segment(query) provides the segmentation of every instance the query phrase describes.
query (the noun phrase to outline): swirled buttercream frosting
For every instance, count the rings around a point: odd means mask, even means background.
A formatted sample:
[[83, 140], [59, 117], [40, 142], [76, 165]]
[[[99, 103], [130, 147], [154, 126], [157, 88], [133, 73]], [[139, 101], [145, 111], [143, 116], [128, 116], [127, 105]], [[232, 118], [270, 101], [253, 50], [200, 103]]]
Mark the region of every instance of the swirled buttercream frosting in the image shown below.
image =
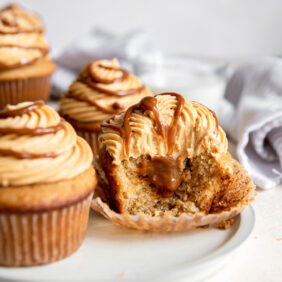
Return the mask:
[[15, 186], [54, 182], [72, 178], [83, 172], [90, 167], [92, 160], [92, 153], [90, 148], [86, 142], [81, 138], [77, 136], [71, 125], [65, 121], [51, 108], [40, 101], [35, 102], [26, 102], [13, 106], [8, 104], [5, 109], [0, 112], [0, 186]]
[[61, 114], [67, 118], [85, 125], [89, 124], [89, 129], [91, 129], [91, 125], [95, 124], [99, 126], [102, 121], [111, 117], [114, 115], [124, 111], [130, 106], [134, 104], [144, 97], [151, 95], [150, 90], [144, 86], [138, 78], [127, 71], [121, 68], [117, 59], [111, 60], [99, 60], [91, 62], [89, 65], [82, 70], [78, 79], [72, 83], [67, 94], [61, 99], [60, 108]]
[[36, 15], [26, 12], [16, 5], [12, 4], [0, 10], [0, 69], [11, 69], [20, 66], [35, 63], [40, 59], [48, 56], [49, 52], [47, 43], [43, 35], [43, 28], [40, 20]]
[[215, 155], [227, 151], [227, 140], [224, 132], [218, 125], [216, 114], [204, 106], [195, 102], [185, 101], [181, 95], [174, 93], [164, 93], [153, 97], [146, 97], [142, 99], [140, 103], [132, 106], [124, 113], [118, 115], [102, 124], [102, 133], [99, 138], [101, 148], [107, 151], [112, 158], [115, 165], [119, 165], [122, 161], [131, 157], [137, 158], [142, 155], [159, 156], [169, 156], [179, 160], [182, 165], [184, 159], [188, 158], [190, 159], [204, 152], [210, 152]]

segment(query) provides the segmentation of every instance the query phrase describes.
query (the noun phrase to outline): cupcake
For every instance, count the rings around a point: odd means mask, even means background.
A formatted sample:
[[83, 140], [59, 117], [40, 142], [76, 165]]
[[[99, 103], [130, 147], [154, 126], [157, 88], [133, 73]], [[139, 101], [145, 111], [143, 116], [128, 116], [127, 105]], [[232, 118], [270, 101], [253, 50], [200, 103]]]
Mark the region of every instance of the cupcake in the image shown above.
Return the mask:
[[47, 43], [43, 35], [43, 28], [40, 19], [35, 15], [25, 11], [13, 4], [8, 6], [0, 11], [0, 108], [4, 108], [8, 104], [16, 104], [23, 101], [48, 100], [50, 89], [50, 78], [55, 69], [55, 65], [50, 59], [48, 47]]
[[245, 171], [237, 161], [233, 160], [227, 150], [227, 141], [224, 131], [219, 127], [215, 113], [198, 103], [187, 101], [180, 95], [175, 93], [166, 93], [151, 97], [145, 97], [137, 104], [132, 106], [124, 113], [114, 116], [102, 125], [102, 132], [99, 138], [100, 148], [100, 155], [99, 160], [101, 187], [98, 189], [91, 206], [115, 223], [125, 226], [144, 230], [161, 231], [179, 231], [209, 224], [219, 223], [235, 216], [253, 199], [255, 186]]
[[84, 240], [88, 220], [90, 203], [96, 183], [95, 171], [91, 165], [92, 161], [92, 153], [88, 144], [81, 138], [77, 136], [71, 125], [63, 120], [56, 112], [41, 101], [35, 102], [25, 102], [14, 106], [8, 105], [0, 113], [0, 244], [1, 248], [0, 257], [0, 265], [15, 266], [28, 266], [53, 262], [68, 256], [77, 250]]
[[138, 78], [121, 68], [117, 59], [111, 60], [98, 60], [92, 62], [82, 70], [78, 79], [72, 83], [66, 95], [61, 99], [60, 106], [60, 114], [73, 125], [79, 135], [86, 139], [94, 152], [94, 156], [98, 156], [98, 146], [97, 137], [101, 130], [101, 123], [114, 115], [124, 111], [130, 106], [136, 103], [143, 97], [151, 95], [151, 93], [141, 82]]

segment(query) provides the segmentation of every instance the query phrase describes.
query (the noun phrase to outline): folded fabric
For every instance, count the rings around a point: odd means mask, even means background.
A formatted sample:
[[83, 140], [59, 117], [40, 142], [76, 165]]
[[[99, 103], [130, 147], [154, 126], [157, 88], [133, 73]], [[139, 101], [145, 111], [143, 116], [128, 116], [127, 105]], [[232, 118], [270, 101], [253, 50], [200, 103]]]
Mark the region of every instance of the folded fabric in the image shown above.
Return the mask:
[[118, 58], [123, 68], [133, 72], [133, 62], [140, 56], [146, 54], [151, 55], [157, 52], [155, 42], [150, 34], [142, 30], [135, 30], [123, 35], [117, 35], [106, 30], [98, 28], [96, 28], [89, 34], [83, 36], [71, 42], [68, 46], [55, 60], [57, 64], [58, 68], [52, 79], [53, 84], [52, 95], [53, 98], [59, 98], [62, 93], [67, 90], [69, 86], [80, 70], [92, 60], [101, 59], [111, 59], [115, 57]]
[[253, 180], [260, 188], [269, 189], [282, 182], [282, 79], [282, 60], [277, 58], [265, 58], [251, 61], [243, 65], [236, 70], [231, 77], [227, 85], [225, 93], [225, 99], [223, 100], [218, 113], [219, 117], [219, 121], [230, 137], [238, 142], [237, 148], [237, 152], [239, 160], [248, 171]]

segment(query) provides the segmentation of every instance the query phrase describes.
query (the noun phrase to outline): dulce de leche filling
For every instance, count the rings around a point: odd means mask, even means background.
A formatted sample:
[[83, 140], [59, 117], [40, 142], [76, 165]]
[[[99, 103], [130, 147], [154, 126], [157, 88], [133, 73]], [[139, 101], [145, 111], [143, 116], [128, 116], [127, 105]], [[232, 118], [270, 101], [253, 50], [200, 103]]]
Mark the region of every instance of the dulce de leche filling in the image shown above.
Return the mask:
[[139, 79], [119, 66], [119, 62], [115, 59], [111, 60], [100, 60], [91, 62], [88, 66], [83, 69], [78, 79], [72, 83], [67, 94], [61, 99], [60, 110], [61, 114], [67, 119], [71, 121], [76, 127], [82, 127], [80, 129], [92, 131], [93, 129], [93, 124], [98, 125], [98, 131], [102, 121], [111, 117], [114, 115], [124, 111], [125, 109], [139, 101], [143, 97], [151, 95], [151, 92], [143, 85]]
[[181, 183], [186, 160], [199, 155], [204, 152], [209, 152], [215, 155], [227, 151], [227, 141], [224, 133], [218, 125], [216, 115], [209, 109], [197, 103], [185, 101], [183, 97], [176, 93], [164, 93], [153, 97], [145, 97], [137, 104], [132, 106], [124, 113], [109, 120], [102, 124], [102, 133], [99, 138], [99, 141], [102, 149], [107, 151], [111, 155], [114, 165], [118, 165], [123, 161], [128, 160], [132, 157], [136, 159], [141, 156], [145, 157], [137, 171], [139, 175], [144, 177], [157, 187], [160, 193], [164, 196], [168, 196], [175, 191]]
[[54, 110], [47, 106], [42, 101], [21, 103], [15, 106], [8, 105], [4, 110], [0, 111], [0, 186], [13, 186], [46, 183], [72, 178], [81, 173], [90, 167], [92, 160], [92, 154], [90, 148], [82, 138], [78, 137], [72, 127], [59, 116]]
[[0, 70], [12, 69], [24, 65], [33, 63], [47, 55], [49, 52], [47, 43], [42, 33], [43, 29], [40, 19], [36, 15], [26, 12], [16, 5], [12, 4], [0, 10]]

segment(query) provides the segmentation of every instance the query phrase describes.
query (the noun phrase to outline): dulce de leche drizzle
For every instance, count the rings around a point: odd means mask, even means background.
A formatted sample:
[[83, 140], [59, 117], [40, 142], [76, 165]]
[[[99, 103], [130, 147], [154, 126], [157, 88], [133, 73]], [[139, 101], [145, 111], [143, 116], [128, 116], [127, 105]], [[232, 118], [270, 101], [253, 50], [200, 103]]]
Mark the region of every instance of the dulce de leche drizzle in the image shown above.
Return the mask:
[[[37, 26], [34, 25], [34, 21], [31, 20], [30, 15], [29, 15], [22, 10], [16, 5], [12, 4], [7, 6], [0, 10], [0, 21], [2, 25], [13, 29], [12, 30], [6, 31], [4, 31], [0, 30], [0, 34], [7, 34], [28, 33], [33, 33], [35, 32], [42, 33], [43, 31], [41, 24]], [[24, 29], [19, 23], [20, 18], [27, 22], [29, 26], [29, 28], [25, 27]], [[10, 14], [10, 18], [8, 15], [6, 14]]]
[[125, 96], [134, 94], [142, 91], [145, 87], [146, 86], [142, 85], [139, 87], [131, 89], [125, 90], [110, 90], [100, 86], [99, 84], [109, 84], [119, 82], [125, 80], [129, 75], [129, 73], [125, 70], [119, 67], [107, 66], [101, 65], [103, 64], [98, 64], [98, 67], [101, 68], [105, 69], [109, 71], [115, 71], [122, 72], [122, 76], [115, 78], [111, 80], [106, 79], [102, 79], [102, 78], [97, 76], [93, 70], [92, 72], [92, 67], [95, 62], [93, 62], [88, 65], [88, 72], [89, 76], [87, 77], [80, 77], [80, 79], [79, 80], [85, 83], [89, 86], [96, 90], [111, 96]]
[[112, 114], [116, 114], [122, 111], [123, 109], [123, 107], [122, 107], [116, 102], [113, 104], [112, 109], [108, 109], [103, 107], [98, 103], [97, 103], [93, 100], [88, 99], [86, 96], [80, 95], [74, 95], [70, 92], [68, 92], [65, 96], [65, 97], [74, 99], [78, 101], [86, 102], [91, 105], [96, 107], [100, 110], [105, 113]]
[[18, 116], [20, 116], [26, 113], [30, 112], [39, 108], [45, 105], [43, 101], [36, 101], [31, 104], [27, 106], [17, 109], [13, 110], [5, 109], [0, 111], [0, 118], [8, 118]]
[[18, 152], [13, 150], [7, 149], [0, 149], [0, 156], [4, 156], [13, 157], [19, 159], [30, 159], [47, 158], [55, 158], [59, 155], [52, 153], [48, 153], [38, 154], [23, 152]]
[[[22, 128], [0, 127], [0, 134], [11, 134], [22, 135], [39, 136], [43, 135], [57, 132], [65, 127], [65, 122], [62, 118], [59, 123], [56, 125], [48, 127], [26, 128]], [[24, 107], [13, 110], [5, 109], [0, 112], [0, 118], [3, 119], [10, 118], [23, 115], [23, 114], [27, 114], [40, 108], [44, 106], [44, 102], [40, 101], [36, 101], [31, 104]], [[24, 152], [18, 152], [11, 149], [0, 149], [0, 156], [10, 156], [19, 159], [25, 159], [48, 158], [53, 158], [57, 157], [57, 154], [52, 153], [36, 154]]]
[[131, 133], [130, 123], [130, 119], [132, 112], [138, 109], [145, 111], [150, 111], [153, 113], [154, 121], [154, 127], [157, 133], [166, 141], [168, 154], [171, 154], [172, 152], [175, 139], [176, 127], [179, 118], [183, 109], [184, 104], [185, 100], [182, 96], [176, 93], [163, 93], [159, 95], [170, 95], [176, 97], [178, 103], [176, 108], [174, 114], [173, 120], [170, 125], [164, 124], [161, 120], [159, 111], [157, 107], [157, 98], [148, 96], [144, 98], [137, 104], [132, 106], [125, 112], [123, 125], [120, 127], [107, 123], [102, 124], [102, 127], [107, 127], [119, 131], [120, 135], [124, 138], [125, 148], [127, 156], [129, 152], [129, 145]]
[[143, 176], [158, 188], [158, 193], [164, 197], [168, 197], [178, 188], [182, 181], [182, 173], [178, 166], [177, 159], [170, 155], [165, 156], [156, 156], [149, 158], [151, 159], [146, 159], [142, 160], [141, 167], [137, 171], [139, 175]]
[[[6, 56], [8, 58], [6, 62], [3, 57], [0, 63], [0, 67], [6, 69], [14, 68], [22, 65], [31, 64], [42, 58], [49, 53], [49, 49], [45, 40], [42, 34], [43, 30], [41, 23], [39, 18], [34, 15], [30, 14], [26, 12], [16, 5], [12, 4], [1, 10], [0, 11], [0, 34], [7, 35], [8, 43], [4, 40], [4, 42], [0, 41], [0, 48], [2, 52], [2, 56]], [[16, 56], [17, 52], [20, 54], [18, 59], [12, 62], [9, 62], [9, 57]], [[17, 35], [22, 34], [19, 42]], [[41, 46], [38, 45], [38, 42], [41, 43]]]

